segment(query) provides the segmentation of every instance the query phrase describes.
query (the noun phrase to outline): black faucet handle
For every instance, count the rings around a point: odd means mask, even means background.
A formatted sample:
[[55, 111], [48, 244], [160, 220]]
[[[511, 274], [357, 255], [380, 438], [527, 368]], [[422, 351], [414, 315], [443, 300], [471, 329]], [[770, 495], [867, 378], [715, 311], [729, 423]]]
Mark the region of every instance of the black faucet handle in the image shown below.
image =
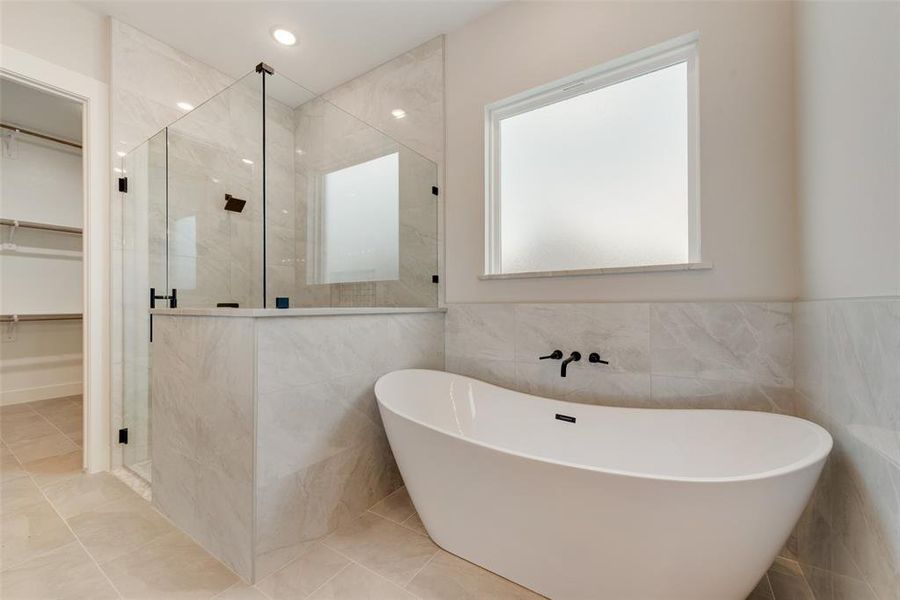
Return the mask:
[[609, 361], [601, 359], [599, 354], [595, 352], [591, 352], [589, 356], [589, 362], [592, 363], [609, 364]]
[[563, 354], [561, 350], [555, 349], [550, 355], [544, 356], [539, 357], [540, 360], [551, 359], [558, 360], [562, 358]]

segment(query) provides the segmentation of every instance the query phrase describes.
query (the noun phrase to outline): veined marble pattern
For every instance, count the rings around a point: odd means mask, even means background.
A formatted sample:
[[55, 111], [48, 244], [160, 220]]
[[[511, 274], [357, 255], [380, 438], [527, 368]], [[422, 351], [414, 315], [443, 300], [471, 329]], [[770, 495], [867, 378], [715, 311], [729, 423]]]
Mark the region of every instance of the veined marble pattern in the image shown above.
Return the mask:
[[400, 368], [443, 368], [443, 313], [400, 313], [396, 314], [265, 318], [229, 318], [155, 315], [154, 319], [152, 472], [153, 501], [167, 516], [248, 581], [263, 579], [303, 553], [314, 542], [353, 519], [402, 484], [380, 420], [373, 388], [378, 376]]
[[154, 322], [153, 365], [151, 383], [152, 455], [152, 494], [154, 504], [176, 524], [247, 580], [252, 578], [254, 411], [254, 323], [252, 319], [229, 319], [210, 317], [174, 317], [156, 316]]
[[333, 317], [262, 319], [258, 323], [257, 496], [256, 577], [263, 578], [304, 552], [311, 543], [349, 521], [402, 484], [377, 411], [373, 385], [379, 375], [401, 368], [443, 368], [443, 314], [437, 313]]
[[820, 485], [791, 542], [816, 596], [833, 600], [884, 600], [900, 597], [900, 299], [873, 299], [802, 302], [795, 304], [795, 347], [798, 414], [826, 426], [835, 439], [835, 446]]
[[[446, 369], [526, 392], [572, 401], [636, 407], [753, 409], [789, 413], [793, 411], [791, 303], [607, 303], [599, 304], [450, 304], [446, 319]], [[582, 361], [570, 364], [568, 378], [559, 377], [560, 361], [538, 359], [558, 348], [566, 355], [575, 350], [582, 352]], [[610, 365], [588, 363], [588, 353], [597, 351]]]
[[[371, 124], [434, 162], [441, 162], [443, 155], [443, 37], [437, 37], [358, 77], [327, 92], [324, 97], [344, 110]], [[399, 107], [407, 113], [403, 119], [396, 119], [390, 112]]]

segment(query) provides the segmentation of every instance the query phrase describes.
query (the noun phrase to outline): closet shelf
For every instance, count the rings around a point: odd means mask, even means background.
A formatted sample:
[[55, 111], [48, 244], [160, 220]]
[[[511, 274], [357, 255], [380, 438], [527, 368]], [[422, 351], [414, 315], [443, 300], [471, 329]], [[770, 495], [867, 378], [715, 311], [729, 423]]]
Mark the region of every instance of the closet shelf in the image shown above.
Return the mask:
[[76, 320], [82, 320], [82, 313], [48, 313], [46, 314], [10, 314], [0, 315], [0, 322], [13, 322], [36, 321]]
[[24, 221], [13, 219], [0, 219], [0, 225], [14, 227], [25, 228], [50, 231], [68, 234], [79, 235], [83, 235], [83, 229], [81, 228], [44, 223]]

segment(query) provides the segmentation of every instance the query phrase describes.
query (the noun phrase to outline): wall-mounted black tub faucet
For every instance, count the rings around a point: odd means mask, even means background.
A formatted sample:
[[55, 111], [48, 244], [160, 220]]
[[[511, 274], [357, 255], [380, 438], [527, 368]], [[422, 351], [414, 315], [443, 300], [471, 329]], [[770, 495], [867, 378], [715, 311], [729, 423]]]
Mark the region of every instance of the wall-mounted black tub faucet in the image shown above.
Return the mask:
[[595, 352], [589, 354], [589, 362], [592, 363], [609, 364], [609, 361], [601, 359], [599, 354]]
[[561, 377], [566, 377], [567, 375], [566, 371], [568, 363], [580, 361], [581, 357], [580, 352], [576, 351], [570, 354], [570, 356], [561, 363]]
[[561, 350], [555, 349], [550, 355], [544, 356], [539, 357], [540, 360], [550, 359], [557, 360], [561, 359], [564, 356]]

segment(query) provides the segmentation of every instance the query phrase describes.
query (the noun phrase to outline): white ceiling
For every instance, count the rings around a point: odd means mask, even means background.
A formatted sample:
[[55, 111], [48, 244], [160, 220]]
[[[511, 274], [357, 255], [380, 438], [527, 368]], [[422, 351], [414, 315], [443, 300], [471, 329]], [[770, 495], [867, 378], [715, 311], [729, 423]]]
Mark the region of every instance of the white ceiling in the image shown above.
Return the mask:
[[82, 105], [78, 102], [5, 78], [0, 78], [0, 120], [5, 124], [15, 125], [36, 132], [71, 141], [80, 143], [82, 138]]
[[[84, 1], [83, 5], [133, 26], [170, 45], [236, 78], [249, 72], [261, 61], [271, 65], [278, 72], [317, 93], [322, 93], [436, 36], [454, 29], [499, 5], [501, 0], [461, 0], [279, 1], [196, 1], [158, 2], [121, 0], [117, 1]], [[275, 25], [294, 32], [299, 42], [293, 47], [282, 47], [271, 38], [270, 31]]]

